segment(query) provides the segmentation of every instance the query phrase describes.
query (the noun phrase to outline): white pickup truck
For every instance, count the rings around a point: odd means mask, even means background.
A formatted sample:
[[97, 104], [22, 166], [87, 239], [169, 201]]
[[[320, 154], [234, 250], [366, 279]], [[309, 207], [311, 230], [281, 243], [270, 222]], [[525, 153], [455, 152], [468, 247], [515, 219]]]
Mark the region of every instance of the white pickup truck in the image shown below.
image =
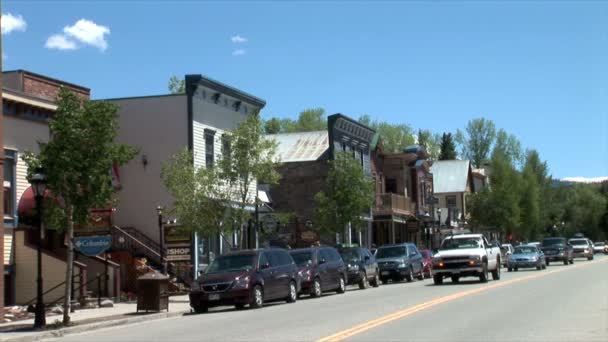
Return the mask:
[[488, 272], [490, 271], [494, 280], [500, 279], [500, 275], [501, 255], [499, 246], [492, 246], [482, 234], [465, 234], [449, 236], [443, 240], [439, 249], [432, 259], [432, 273], [434, 284], [438, 285], [442, 284], [444, 278], [450, 277], [453, 282], [458, 282], [460, 278], [470, 276], [479, 277], [480, 282], [488, 282]]

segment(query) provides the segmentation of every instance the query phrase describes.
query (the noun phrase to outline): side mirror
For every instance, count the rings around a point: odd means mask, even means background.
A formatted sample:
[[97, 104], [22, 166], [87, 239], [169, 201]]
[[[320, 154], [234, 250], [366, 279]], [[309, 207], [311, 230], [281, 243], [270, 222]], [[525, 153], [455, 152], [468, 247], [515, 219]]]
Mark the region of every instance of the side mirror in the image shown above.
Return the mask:
[[262, 270], [270, 268], [270, 263], [266, 262], [268, 263], [265, 263], [260, 265], [260, 269], [262, 269]]
[[319, 258], [318, 264], [321, 265], [327, 262], [325, 258], [321, 258], [320, 260]]

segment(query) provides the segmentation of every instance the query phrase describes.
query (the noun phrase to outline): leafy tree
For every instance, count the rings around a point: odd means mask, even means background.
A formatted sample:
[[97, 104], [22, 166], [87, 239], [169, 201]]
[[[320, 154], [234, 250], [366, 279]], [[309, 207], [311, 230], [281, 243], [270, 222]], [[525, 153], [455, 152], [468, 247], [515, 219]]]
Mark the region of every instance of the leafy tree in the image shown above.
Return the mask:
[[453, 160], [457, 159], [457, 154], [455, 144], [451, 133], [443, 133], [441, 137], [440, 148], [439, 160]]
[[188, 232], [196, 232], [204, 236], [209, 236], [216, 233], [222, 233], [222, 223], [225, 218], [225, 209], [230, 203], [223, 188], [225, 182], [221, 179], [218, 167], [195, 167], [193, 153], [186, 149], [172, 156], [169, 161], [163, 163], [162, 167], [161, 176], [164, 184], [174, 199], [172, 211], [180, 224], [180, 228]]
[[281, 132], [281, 121], [277, 118], [271, 118], [271, 119], [264, 122], [264, 128], [265, 134], [276, 134]]
[[174, 75], [169, 79], [168, 86], [168, 90], [173, 94], [180, 94], [185, 93], [185, 80], [181, 79]]
[[384, 145], [385, 152], [396, 153], [403, 152], [405, 147], [416, 144], [412, 128], [406, 124], [391, 124], [387, 122], [374, 120], [372, 121], [368, 115], [364, 115], [359, 118], [359, 122], [375, 130], [382, 138]]
[[66, 280], [63, 316], [63, 325], [70, 324], [71, 283], [72, 284], [74, 254], [73, 249], [74, 225], [85, 225], [89, 223], [89, 213], [91, 209], [108, 206], [115, 190], [111, 184], [110, 168], [116, 163], [121, 165], [133, 158], [136, 154], [136, 150], [129, 146], [114, 143], [118, 128], [117, 106], [107, 102], [85, 100], [62, 87], [57, 99], [57, 110], [49, 121], [49, 128], [52, 139], [47, 143], [39, 143], [40, 151], [38, 155], [26, 153], [23, 158], [28, 167], [29, 178], [38, 167], [42, 167], [47, 177], [48, 189], [62, 201], [61, 208], [55, 208], [54, 213], [63, 217], [56, 222], [66, 222], [67, 259]]
[[496, 136], [496, 129], [493, 122], [484, 118], [469, 120], [464, 132], [458, 130], [456, 134], [456, 140], [461, 147], [462, 155], [463, 157], [472, 161], [474, 167], [479, 168], [483, 166], [489, 159], [491, 150]]
[[520, 204], [521, 220], [521, 225], [520, 232], [525, 233], [525, 238], [532, 240], [537, 240], [542, 231], [540, 224], [541, 222], [541, 210], [540, 206], [541, 202], [541, 189], [535, 174], [530, 165], [527, 162], [522, 173], [522, 180]]
[[439, 157], [440, 149], [440, 142], [441, 138], [438, 134], [434, 134], [429, 130], [423, 129], [419, 129], [418, 134], [418, 145], [423, 146], [428, 153], [431, 160], [435, 160]]
[[521, 144], [517, 138], [513, 134], [509, 134], [501, 128], [497, 133], [493, 151], [492, 153], [499, 151], [506, 157], [508, 161], [516, 165], [516, 166], [522, 163], [523, 155]]
[[320, 231], [327, 233], [334, 233], [343, 232], [349, 223], [353, 226], [358, 227], [362, 222], [361, 217], [363, 213], [367, 212], [373, 203], [374, 198], [373, 185], [372, 181], [366, 177], [362, 168], [357, 160], [353, 159], [351, 155], [344, 152], [339, 152], [334, 160], [330, 161], [329, 170], [327, 178], [327, 191], [320, 191], [315, 196], [315, 221], [319, 223]]
[[234, 130], [228, 133], [230, 149], [229, 155], [222, 157], [218, 162], [220, 178], [225, 182], [225, 189], [230, 199], [236, 203], [236, 205], [227, 206], [228, 217], [234, 218], [236, 229], [241, 229], [241, 247], [244, 240], [243, 227], [245, 223], [250, 218], [251, 214], [246, 208], [255, 205], [257, 198], [255, 186], [256, 182], [262, 182], [269, 185], [274, 185], [278, 183], [279, 175], [275, 169], [276, 151], [276, 141], [265, 139], [263, 132], [262, 121], [257, 113], [250, 116]]

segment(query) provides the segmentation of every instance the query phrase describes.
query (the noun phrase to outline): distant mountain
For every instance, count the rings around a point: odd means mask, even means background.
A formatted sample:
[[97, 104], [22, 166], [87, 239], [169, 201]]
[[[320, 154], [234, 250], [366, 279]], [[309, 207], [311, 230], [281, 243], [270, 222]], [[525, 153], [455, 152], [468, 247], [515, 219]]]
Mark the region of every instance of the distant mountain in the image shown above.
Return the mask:
[[568, 178], [564, 178], [560, 179], [560, 182], [567, 183], [587, 183], [585, 184], [594, 183], [600, 183], [608, 181], [608, 177], [595, 177], [591, 178], [581, 177], [566, 177]]

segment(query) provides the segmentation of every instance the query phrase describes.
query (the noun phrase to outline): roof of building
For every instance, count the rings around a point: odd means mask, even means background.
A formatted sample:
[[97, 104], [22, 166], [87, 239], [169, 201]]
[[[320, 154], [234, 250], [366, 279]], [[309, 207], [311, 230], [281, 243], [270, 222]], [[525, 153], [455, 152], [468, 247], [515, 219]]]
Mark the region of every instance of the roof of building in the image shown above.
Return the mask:
[[215, 80], [206, 76], [199, 74], [189, 74], [185, 76], [186, 80], [186, 86], [190, 82], [196, 82], [209, 88], [217, 90], [240, 100], [252, 103], [262, 108], [266, 105], [266, 101], [262, 99], [250, 94], [228, 85]]
[[320, 159], [323, 154], [329, 149], [329, 137], [327, 131], [313, 131], [311, 132], [285, 133], [279, 134], [267, 135], [267, 139], [274, 139], [278, 145], [277, 150], [277, 155], [281, 162], [290, 162], [313, 161]]
[[90, 88], [89, 88], [79, 85], [54, 78], [44, 75], [32, 72], [27, 70], [21, 69], [17, 69], [15, 70], [9, 70], [1, 72], [4, 74], [8, 74], [19, 73], [28, 74], [32, 76], [44, 79], [48, 81], [54, 82], [62, 84], [88, 92], [90, 92]]
[[431, 167], [431, 171], [433, 175], [433, 183], [434, 193], [466, 192], [470, 166], [470, 161], [466, 160], [445, 160], [443, 161], [435, 161]]

